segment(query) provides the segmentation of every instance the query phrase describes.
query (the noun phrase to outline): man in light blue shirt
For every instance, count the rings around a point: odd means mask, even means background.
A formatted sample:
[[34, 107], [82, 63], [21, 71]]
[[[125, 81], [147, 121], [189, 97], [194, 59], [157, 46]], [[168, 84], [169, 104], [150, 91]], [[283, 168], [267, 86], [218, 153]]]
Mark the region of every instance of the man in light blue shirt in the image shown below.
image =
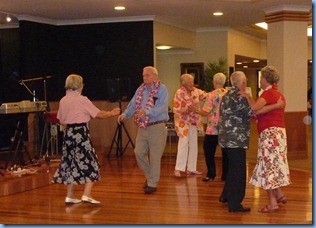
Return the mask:
[[143, 188], [145, 194], [150, 194], [157, 191], [157, 185], [160, 179], [161, 158], [165, 148], [167, 135], [167, 130], [165, 124], [165, 122], [169, 120], [168, 109], [168, 91], [166, 86], [159, 81], [157, 69], [151, 66], [143, 67], [143, 83], [136, 91], [132, 99], [129, 103], [126, 109], [117, 119], [118, 123], [129, 118], [134, 117], [135, 122], [138, 126], [138, 130], [136, 140], [136, 145], [134, 151], [139, 168], [143, 171], [146, 178]]

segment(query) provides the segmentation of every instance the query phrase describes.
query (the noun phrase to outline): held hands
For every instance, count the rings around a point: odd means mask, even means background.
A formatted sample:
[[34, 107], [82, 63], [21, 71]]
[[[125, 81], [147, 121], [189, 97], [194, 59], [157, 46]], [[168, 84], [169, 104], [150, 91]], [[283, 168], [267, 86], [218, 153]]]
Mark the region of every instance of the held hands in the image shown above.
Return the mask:
[[198, 106], [190, 105], [188, 107], [188, 112], [196, 112], [200, 109], [199, 108]]
[[[146, 116], [145, 110], [142, 109], [140, 110], [139, 111], [135, 113], [135, 117], [138, 118], [142, 118]], [[120, 124], [124, 119], [125, 118], [123, 114], [119, 115], [117, 119], [117, 123]]]
[[124, 115], [122, 114], [120, 115], [119, 115], [117, 119], [117, 123], [120, 124], [122, 120], [123, 122], [124, 118]]
[[239, 91], [238, 93], [241, 97], [245, 97], [247, 100], [249, 98], [249, 94], [247, 93], [245, 92], [247, 91]]
[[115, 116], [120, 114], [121, 110], [118, 106], [117, 108], [115, 108], [110, 111], [111, 115], [111, 116]]
[[200, 109], [199, 105], [190, 105], [188, 108], [188, 112], [195, 113], [200, 115], [204, 115], [204, 114]]

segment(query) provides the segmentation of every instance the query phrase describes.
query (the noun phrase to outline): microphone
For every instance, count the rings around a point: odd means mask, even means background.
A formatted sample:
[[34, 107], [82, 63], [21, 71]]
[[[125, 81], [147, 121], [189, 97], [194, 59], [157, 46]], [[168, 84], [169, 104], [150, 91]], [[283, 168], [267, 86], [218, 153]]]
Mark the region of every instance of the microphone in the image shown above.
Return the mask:
[[8, 77], [14, 81], [19, 82], [20, 82], [21, 78], [19, 76], [18, 72], [12, 72], [12, 74]]
[[50, 76], [43, 76], [43, 79], [49, 79], [55, 77], [52, 75]]

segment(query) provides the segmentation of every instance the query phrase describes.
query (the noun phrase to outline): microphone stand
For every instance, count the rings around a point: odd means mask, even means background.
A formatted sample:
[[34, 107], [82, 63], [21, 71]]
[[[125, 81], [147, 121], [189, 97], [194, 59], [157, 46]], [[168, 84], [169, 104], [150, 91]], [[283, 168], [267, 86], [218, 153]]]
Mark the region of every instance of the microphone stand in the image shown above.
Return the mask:
[[52, 76], [41, 76], [43, 77], [39, 77], [28, 79], [24, 79], [19, 81], [19, 83], [25, 87], [30, 94], [32, 94], [33, 97], [33, 101], [38, 101], [38, 100], [35, 96], [35, 90], [33, 90], [33, 93], [25, 83], [26, 82], [32, 81], [43, 80], [44, 96], [44, 100], [46, 101], [47, 105], [46, 111], [50, 111], [50, 109], [49, 105], [47, 101], [47, 90], [46, 79], [49, 79], [54, 77]]
[[[39, 101], [36, 97], [35, 90], [31, 91], [29, 87], [24, 83], [34, 81], [43, 80], [44, 96], [44, 101], [45, 99], [47, 105], [46, 108], [46, 112], [50, 112], [50, 108], [47, 99], [47, 90], [46, 79], [49, 79], [54, 77], [52, 76], [41, 76], [43, 77], [39, 77], [27, 79], [23, 79], [19, 81], [20, 85], [24, 86], [29, 93], [32, 94], [33, 98], [33, 102], [38, 101]], [[40, 141], [44, 141], [39, 139], [41, 138], [40, 135], [41, 135], [40, 128], [40, 121], [38, 120], [42, 119], [40, 115], [42, 113], [37, 112], [35, 116], [34, 123], [35, 123], [34, 128], [34, 146], [36, 150], [35, 152], [37, 160], [38, 159], [39, 159], [41, 155], [42, 151], [42, 145], [40, 145]], [[45, 126], [43, 130], [46, 134], [47, 135], [48, 133], [48, 129], [46, 129]], [[40, 149], [39, 150], [36, 148], [40, 147]]]
[[25, 87], [28, 92], [32, 95], [33, 99], [33, 101], [34, 101], [38, 100], [35, 95], [35, 90], [32, 91], [34, 92], [31, 91], [29, 87], [25, 84], [25, 80], [20, 80], [19, 84], [20, 82], [20, 86], [21, 85]]

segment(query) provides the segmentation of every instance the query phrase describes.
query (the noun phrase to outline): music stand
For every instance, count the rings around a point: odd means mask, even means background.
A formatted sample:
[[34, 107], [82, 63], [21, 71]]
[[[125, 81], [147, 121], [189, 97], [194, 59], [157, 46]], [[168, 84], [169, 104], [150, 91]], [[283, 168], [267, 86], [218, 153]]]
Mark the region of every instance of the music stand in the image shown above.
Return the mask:
[[[122, 121], [119, 125], [117, 122], [117, 125], [115, 133], [112, 140], [110, 148], [108, 152], [107, 158], [109, 159], [110, 158], [112, 149], [114, 144], [116, 144], [116, 156], [118, 157], [123, 155], [129, 143], [131, 143], [132, 147], [135, 148], [135, 146], [123, 122]], [[118, 99], [119, 107], [122, 111], [122, 103], [121, 90], [120, 86], [125, 84], [120, 81], [124, 80], [125, 79], [118, 78], [114, 79], [116, 82], [116, 91], [115, 89], [113, 90], [113, 80], [111, 84], [108, 80], [108, 85], [112, 85], [111, 86], [112, 93], [116, 93], [117, 99]], [[123, 149], [122, 134], [122, 130], [124, 130], [128, 138], [128, 140], [124, 148]], [[128, 85], [127, 92], [129, 96], [130, 89], [130, 86], [129, 79], [127, 79]], [[115, 100], [112, 96], [112, 101]]]

